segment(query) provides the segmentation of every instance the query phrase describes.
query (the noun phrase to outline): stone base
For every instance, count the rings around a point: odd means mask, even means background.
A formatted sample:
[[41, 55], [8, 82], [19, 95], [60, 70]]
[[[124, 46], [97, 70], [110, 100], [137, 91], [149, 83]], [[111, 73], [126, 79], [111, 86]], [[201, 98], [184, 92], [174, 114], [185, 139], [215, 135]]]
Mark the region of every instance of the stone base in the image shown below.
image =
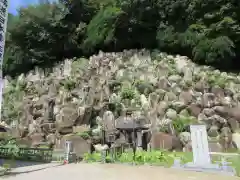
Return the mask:
[[185, 164], [184, 163], [183, 167], [188, 168], [199, 168], [210, 169], [208, 170], [213, 169], [214, 170], [218, 169], [218, 170], [222, 168], [218, 165], [220, 164], [211, 164], [201, 165], [197, 165], [192, 162], [190, 162]]
[[236, 175], [236, 173], [235, 169], [230, 166], [221, 166], [217, 164], [207, 164], [203, 166], [204, 165], [197, 165], [192, 162], [188, 163], [187, 163], [183, 165], [180, 164], [179, 161], [176, 161], [172, 167], [173, 168], [175, 168], [185, 170], [201, 172], [202, 172], [219, 173], [227, 175], [234, 176]]

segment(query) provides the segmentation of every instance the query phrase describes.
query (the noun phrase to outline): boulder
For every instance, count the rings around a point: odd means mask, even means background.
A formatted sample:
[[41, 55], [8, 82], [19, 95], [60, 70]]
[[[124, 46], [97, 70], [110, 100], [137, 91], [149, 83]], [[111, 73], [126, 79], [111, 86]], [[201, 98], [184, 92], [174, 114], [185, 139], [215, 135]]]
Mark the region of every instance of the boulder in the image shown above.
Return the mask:
[[221, 143], [215, 142], [210, 142], [208, 143], [209, 151], [212, 152], [222, 152], [222, 148], [223, 149], [221, 145], [219, 144]]
[[219, 136], [219, 128], [215, 125], [213, 125], [213, 127], [212, 125], [208, 131], [208, 136], [210, 137], [214, 137], [215, 138]]
[[187, 107], [189, 108], [187, 108], [190, 113], [190, 115], [194, 116], [195, 117], [199, 117], [197, 116], [201, 113], [202, 109], [201, 107], [196, 104], [192, 104]]
[[215, 98], [215, 94], [211, 93], [204, 93], [202, 99], [202, 107], [207, 108], [212, 108], [214, 106]]
[[91, 142], [89, 140], [85, 140], [81, 137], [78, 135], [73, 134], [69, 134], [64, 136], [59, 140], [56, 142], [55, 149], [65, 149], [65, 145], [66, 141], [71, 141], [72, 143], [72, 148], [73, 152], [78, 156], [76, 157], [83, 157], [85, 153], [90, 153], [91, 151]]
[[183, 101], [185, 105], [186, 105], [190, 104], [193, 100], [193, 98], [192, 94], [188, 91], [182, 91], [179, 96], [179, 99], [182, 103]]
[[42, 133], [35, 133], [31, 135], [29, 136], [31, 137], [29, 137], [32, 143], [32, 146], [36, 146], [40, 144], [44, 141], [44, 138]]
[[231, 108], [229, 111], [229, 114], [228, 115], [233, 118], [237, 120], [238, 121], [240, 121], [240, 107], [233, 107], [235, 108]]
[[166, 115], [166, 118], [173, 119], [173, 120], [177, 118], [177, 112], [176, 111], [172, 109], [168, 109], [165, 115]]
[[59, 132], [63, 131], [66, 132], [66, 129], [71, 128], [72, 130], [72, 128], [79, 116], [78, 117], [78, 112], [76, 108], [72, 105], [64, 105], [66, 106], [62, 108], [59, 115], [58, 119], [56, 119], [56, 127], [58, 131]]
[[165, 149], [170, 151], [173, 150], [182, 150], [183, 146], [179, 138], [175, 136], [167, 134], [162, 132], [158, 132], [158, 133], [152, 135], [150, 143], [151, 148], [154, 149]]
[[179, 135], [180, 141], [183, 143], [181, 144], [187, 145], [191, 140], [191, 133], [189, 132], [181, 132]]
[[234, 147], [237, 147], [235, 148], [240, 149], [240, 133], [233, 133], [232, 136], [232, 141], [234, 145]]

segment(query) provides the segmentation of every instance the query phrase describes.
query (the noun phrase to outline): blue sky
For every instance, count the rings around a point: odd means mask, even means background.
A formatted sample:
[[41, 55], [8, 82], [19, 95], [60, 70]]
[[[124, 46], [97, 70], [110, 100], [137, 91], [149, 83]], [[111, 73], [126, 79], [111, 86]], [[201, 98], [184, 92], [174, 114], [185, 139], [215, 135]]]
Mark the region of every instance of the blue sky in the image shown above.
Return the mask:
[[[9, 12], [15, 14], [17, 13], [17, 9], [20, 7], [26, 7], [28, 5], [32, 4], [36, 4], [40, 1], [38, 0], [10, 0], [9, 7]], [[55, 0], [51, 0], [53, 1]]]
[[26, 6], [30, 4], [35, 4], [39, 1], [37, 0], [10, 0], [9, 7], [9, 12], [15, 14], [17, 13], [17, 9], [20, 7], [22, 7]]

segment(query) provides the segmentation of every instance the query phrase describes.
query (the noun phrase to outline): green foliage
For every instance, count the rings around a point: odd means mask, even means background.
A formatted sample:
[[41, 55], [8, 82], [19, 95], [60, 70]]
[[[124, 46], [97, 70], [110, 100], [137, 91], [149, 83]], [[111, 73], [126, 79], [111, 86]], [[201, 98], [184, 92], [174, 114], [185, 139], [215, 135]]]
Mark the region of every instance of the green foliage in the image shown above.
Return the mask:
[[198, 122], [193, 119], [189, 117], [180, 117], [178, 118], [177, 119], [173, 121], [173, 126], [176, 132], [179, 133], [185, 131], [186, 127], [193, 123]]
[[53, 3], [41, 3], [35, 6], [29, 6], [25, 8], [21, 8], [18, 15], [9, 15], [8, 26], [6, 37], [6, 45], [4, 57], [3, 70], [5, 75], [15, 76], [27, 72], [37, 66], [45, 68], [53, 66], [56, 62], [61, 61], [65, 58], [88, 56], [101, 50], [108, 51], [120, 51], [124, 49], [152, 48], [172, 54], [176, 53], [188, 56], [198, 63], [202, 63], [224, 68], [239, 67], [240, 63], [236, 61], [240, 56], [240, 19], [239, 2], [231, 0], [210, 0], [206, 1], [198, 0], [174, 0], [170, 1], [160, 0], [102, 0], [98, 1], [94, 0], [60, 0], [59, 2]]
[[90, 136], [90, 132], [86, 131], [86, 132], [77, 133], [77, 135], [78, 135], [84, 139], [87, 139], [85, 140], [90, 139], [91, 135]]
[[84, 154], [84, 158], [83, 156], [84, 161], [89, 162], [100, 162], [101, 160], [101, 154], [99, 153], [95, 153], [89, 154], [91, 153], [88, 153]]
[[[49, 157], [46, 158], [45, 156], [47, 156], [46, 153], [43, 157], [44, 152], [43, 154], [42, 150], [45, 149], [45, 151], [50, 151], [52, 150], [46, 147], [38, 147], [41, 148], [40, 151], [33, 153], [35, 154], [30, 153], [34, 149], [21, 147], [22, 145], [17, 144], [17, 140], [15, 138], [9, 137], [5, 139], [0, 141], [0, 152], [3, 157], [3, 158], [8, 159], [12, 167], [14, 160], [23, 160], [32, 161], [47, 162], [52, 159]], [[7, 153], [6, 151], [7, 149]]]
[[223, 78], [225, 77], [219, 76], [209, 75], [207, 81], [208, 82], [210, 86], [215, 87], [213, 86], [218, 86], [222, 88], [226, 88], [225, 87], [227, 83], [227, 79]]
[[92, 50], [101, 45], [104, 49], [104, 45], [109, 43], [109, 42], [113, 41], [116, 23], [116, 21], [118, 17], [122, 12], [120, 8], [114, 7], [107, 7], [103, 9], [100, 9], [96, 16], [94, 16], [87, 27], [86, 38], [83, 43], [83, 48], [86, 50]]
[[[7, 54], [11, 58], [6, 57], [7, 59], [4, 64], [4, 70], [11, 75], [21, 72], [25, 72], [34, 67], [34, 66], [52, 64], [57, 56], [56, 51], [59, 53], [58, 58], [62, 56], [61, 52], [63, 43], [59, 42], [64, 40], [64, 35], [56, 32], [59, 30], [63, 32], [64, 28], [60, 22], [62, 11], [60, 7], [56, 4], [41, 4], [38, 6], [28, 6], [30, 7], [20, 9], [19, 14], [16, 18], [13, 25], [8, 28], [9, 35], [6, 44], [6, 48]], [[8, 64], [12, 63], [16, 66], [11, 69], [6, 69], [5, 67], [10, 65]], [[53, 54], [54, 50], [56, 52]]]
[[[162, 165], [166, 165], [170, 162], [171, 164], [173, 161], [173, 157], [170, 156], [167, 152], [161, 151], [153, 151], [149, 152], [145, 151], [137, 151], [135, 155], [135, 161], [133, 152], [126, 152], [119, 155], [114, 159], [114, 161], [124, 163], [130, 163], [134, 162], [137, 164], [149, 164]], [[84, 155], [84, 161], [89, 162], [101, 162], [101, 153], [94, 153], [90, 154], [88, 153]], [[111, 158], [110, 155], [107, 155], [106, 160], [107, 158], [107, 162], [111, 162]]]
[[220, 63], [223, 65], [227, 65], [229, 64], [228, 62], [229, 60], [234, 58], [235, 56], [234, 47], [234, 43], [228, 37], [224, 36], [221, 36], [214, 39], [204, 39], [199, 42], [193, 49], [193, 56], [194, 56], [193, 60], [198, 61], [204, 62], [204, 60], [207, 64]]
[[0, 147], [5, 148], [9, 149], [8, 150], [8, 157], [13, 158], [18, 156], [19, 148], [17, 144], [16, 145], [16, 140], [10, 137], [6, 138], [6, 139], [1, 141], [0, 143]]
[[134, 99], [136, 94], [134, 89], [131, 87], [124, 87], [123, 89], [122, 87], [121, 94], [121, 98], [123, 99], [127, 99], [131, 100]]
[[[145, 151], [137, 151], [135, 161], [133, 159], [133, 153], [131, 152], [127, 152], [117, 156], [114, 160], [114, 162], [121, 163], [133, 163], [133, 162], [138, 165], [146, 164], [151, 165], [157, 165], [161, 166], [170, 167], [174, 164], [174, 159], [179, 159], [181, 164], [185, 164], [193, 161], [193, 154], [190, 152], [176, 152], [156, 151], [147, 152]], [[95, 153], [91, 154], [87, 152], [84, 156], [83, 160], [88, 163], [101, 162], [101, 154], [99, 153]], [[236, 171], [238, 176], [240, 176], [240, 171], [239, 156], [234, 156], [230, 157], [227, 157], [226, 160], [232, 164], [230, 164]], [[219, 164], [221, 162], [222, 156], [223, 155], [213, 155], [211, 159], [213, 163]], [[109, 155], [107, 155], [106, 160], [107, 163], [112, 163], [111, 159]]]
[[[229, 68], [232, 66], [236, 66], [234, 59], [240, 55], [236, 50], [240, 48], [239, 43], [239, 37], [236, 37], [239, 31], [240, 26], [236, 23], [240, 17], [236, 7], [237, 4], [230, 0], [226, 1], [219, 0], [217, 4], [214, 0], [203, 2], [200, 0], [188, 1], [190, 0], [184, 0], [176, 2], [171, 1], [171, 3], [166, 2], [162, 4], [161, 8], [169, 12], [165, 17], [165, 21], [160, 24], [157, 37], [159, 48], [171, 53], [177, 53], [186, 55], [193, 58], [195, 62], [218, 66], [219, 67]], [[186, 14], [179, 9], [181, 6], [186, 10]], [[179, 17], [174, 13], [181, 13]], [[181, 17], [182, 20], [178, 19]]]
[[158, 31], [157, 35], [158, 45], [161, 50], [169, 51], [173, 51], [173, 53], [177, 53], [178, 51], [177, 52], [178, 44], [178, 35], [175, 31], [174, 33], [174, 28], [170, 26], [171, 27], [166, 27], [166, 29], [162, 29]]
[[3, 100], [2, 117], [7, 124], [9, 124], [14, 121], [17, 122], [18, 122], [19, 118], [19, 115], [22, 109], [22, 101], [24, 96], [24, 92], [26, 84], [24, 81], [18, 82], [13, 80], [4, 90], [3, 96], [4, 102]]
[[65, 89], [70, 91], [71, 90], [75, 88], [76, 87], [76, 83], [73, 79], [69, 78], [67, 78], [63, 80], [59, 83], [65, 88]]

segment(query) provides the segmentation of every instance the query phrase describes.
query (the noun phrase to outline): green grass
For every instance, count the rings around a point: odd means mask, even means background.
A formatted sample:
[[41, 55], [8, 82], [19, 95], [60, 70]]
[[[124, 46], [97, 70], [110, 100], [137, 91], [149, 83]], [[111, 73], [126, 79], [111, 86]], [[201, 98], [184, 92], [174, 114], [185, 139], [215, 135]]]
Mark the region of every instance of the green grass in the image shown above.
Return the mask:
[[[106, 158], [106, 162], [109, 163], [120, 162], [121, 163], [132, 163], [133, 161], [138, 165], [145, 164], [161, 166], [167, 167], [171, 167], [174, 163], [174, 159], [179, 158], [183, 164], [194, 161], [193, 160], [193, 154], [190, 152], [177, 152], [157, 151], [146, 152], [144, 151], [137, 151], [135, 158], [135, 162], [133, 159], [133, 153], [131, 152], [127, 152], [120, 155], [115, 158], [114, 162], [112, 162], [112, 158], [108, 155]], [[225, 156], [226, 161], [230, 163], [229, 165], [235, 168], [238, 176], [240, 176], [240, 156], [229, 156], [227, 157]], [[85, 162], [90, 162], [88, 163], [95, 162], [101, 162], [101, 154], [99, 153], [95, 153], [91, 154], [85, 154], [84, 159]], [[212, 162], [215, 163], [220, 163], [223, 156], [221, 155], [211, 155]]]

